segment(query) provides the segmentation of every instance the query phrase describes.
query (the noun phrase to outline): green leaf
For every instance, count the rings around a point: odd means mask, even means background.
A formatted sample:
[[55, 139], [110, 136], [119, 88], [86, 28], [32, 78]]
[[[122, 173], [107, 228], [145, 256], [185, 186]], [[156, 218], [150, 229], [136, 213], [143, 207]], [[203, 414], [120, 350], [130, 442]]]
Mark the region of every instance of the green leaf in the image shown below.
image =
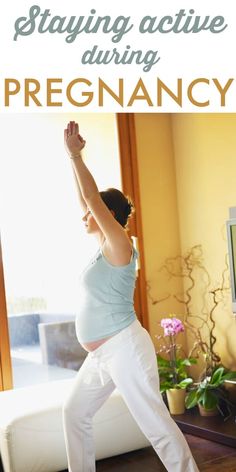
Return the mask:
[[179, 382], [186, 379], [187, 377], [188, 379], [188, 376], [186, 372], [180, 372], [182, 373], [178, 373]]
[[232, 372], [229, 372], [223, 375], [222, 380], [232, 380], [236, 379], [236, 372], [234, 371], [230, 371]]
[[197, 405], [198, 401], [198, 394], [196, 390], [195, 390], [188, 393], [185, 398], [185, 404], [187, 409], [193, 408], [193, 407]]
[[170, 367], [170, 361], [161, 357], [160, 355], [157, 355], [157, 362], [159, 367]]
[[173, 383], [169, 382], [161, 382], [160, 385], [160, 392], [163, 393], [167, 390], [171, 388], [173, 388], [174, 384], [173, 386]]
[[224, 367], [221, 367], [217, 368], [213, 374], [211, 379], [209, 383], [216, 386], [220, 385], [222, 376], [224, 373], [224, 369], [225, 371]]
[[193, 379], [191, 378], [187, 378], [183, 380], [178, 384], [178, 385], [179, 388], [183, 389], [185, 388], [193, 382]]
[[186, 366], [190, 366], [197, 363], [197, 360], [193, 358], [185, 358], [187, 359], [182, 359], [182, 365]]
[[201, 403], [203, 407], [207, 410], [208, 410], [212, 409], [216, 407], [218, 403], [218, 399], [216, 395], [211, 391], [206, 389], [202, 396]]
[[171, 369], [163, 368], [165, 367], [161, 368], [158, 367], [159, 374], [162, 375], [168, 375], [172, 373]]

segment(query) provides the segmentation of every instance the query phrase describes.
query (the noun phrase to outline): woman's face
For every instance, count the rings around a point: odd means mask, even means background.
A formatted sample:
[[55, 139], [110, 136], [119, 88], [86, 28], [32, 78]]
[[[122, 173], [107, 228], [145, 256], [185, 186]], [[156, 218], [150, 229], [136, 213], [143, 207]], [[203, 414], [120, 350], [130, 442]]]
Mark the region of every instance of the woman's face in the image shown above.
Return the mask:
[[88, 208], [85, 214], [82, 219], [83, 223], [84, 222], [87, 233], [92, 233], [97, 232], [99, 228], [90, 210]]

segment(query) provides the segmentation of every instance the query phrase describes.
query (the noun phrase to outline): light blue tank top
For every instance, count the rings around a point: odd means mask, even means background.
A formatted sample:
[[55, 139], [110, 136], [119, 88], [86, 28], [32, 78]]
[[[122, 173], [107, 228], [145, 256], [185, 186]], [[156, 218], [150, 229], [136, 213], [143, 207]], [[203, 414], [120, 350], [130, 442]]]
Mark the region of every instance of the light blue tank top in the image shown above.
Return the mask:
[[115, 334], [130, 325], [136, 318], [133, 301], [136, 277], [136, 267], [137, 251], [133, 248], [133, 255], [130, 263], [124, 266], [113, 266], [105, 257], [100, 248], [92, 260], [82, 273], [80, 279], [80, 287], [78, 304], [79, 308], [76, 318], [76, 331], [77, 337], [80, 343], [96, 341]]

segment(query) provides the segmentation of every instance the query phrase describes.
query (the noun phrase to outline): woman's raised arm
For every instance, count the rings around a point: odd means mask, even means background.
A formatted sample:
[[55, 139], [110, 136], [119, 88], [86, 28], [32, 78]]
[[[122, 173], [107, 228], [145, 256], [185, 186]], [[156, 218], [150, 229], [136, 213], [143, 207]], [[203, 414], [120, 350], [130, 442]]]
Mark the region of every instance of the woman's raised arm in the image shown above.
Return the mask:
[[73, 166], [82, 198], [85, 202], [86, 206], [91, 212], [103, 234], [106, 241], [107, 251], [111, 253], [116, 253], [117, 258], [120, 259], [119, 252], [123, 259], [126, 252], [130, 254], [130, 241], [124, 228], [116, 221], [114, 213], [110, 211], [102, 199], [95, 181], [92, 175], [82, 159], [81, 152], [85, 145], [85, 141], [79, 133], [79, 128], [77, 123], [71, 121], [67, 126], [64, 132], [65, 142], [65, 147], [73, 162]]

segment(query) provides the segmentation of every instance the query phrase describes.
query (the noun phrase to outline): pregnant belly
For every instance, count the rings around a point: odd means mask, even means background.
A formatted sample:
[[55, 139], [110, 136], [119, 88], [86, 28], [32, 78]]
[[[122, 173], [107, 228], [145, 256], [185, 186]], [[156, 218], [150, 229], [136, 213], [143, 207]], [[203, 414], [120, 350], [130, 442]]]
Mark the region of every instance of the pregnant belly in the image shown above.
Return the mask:
[[82, 347], [87, 351], [89, 352], [93, 351], [103, 344], [109, 339], [113, 336], [108, 336], [110, 337], [103, 338], [99, 340], [91, 342], [85, 343], [81, 343]]

